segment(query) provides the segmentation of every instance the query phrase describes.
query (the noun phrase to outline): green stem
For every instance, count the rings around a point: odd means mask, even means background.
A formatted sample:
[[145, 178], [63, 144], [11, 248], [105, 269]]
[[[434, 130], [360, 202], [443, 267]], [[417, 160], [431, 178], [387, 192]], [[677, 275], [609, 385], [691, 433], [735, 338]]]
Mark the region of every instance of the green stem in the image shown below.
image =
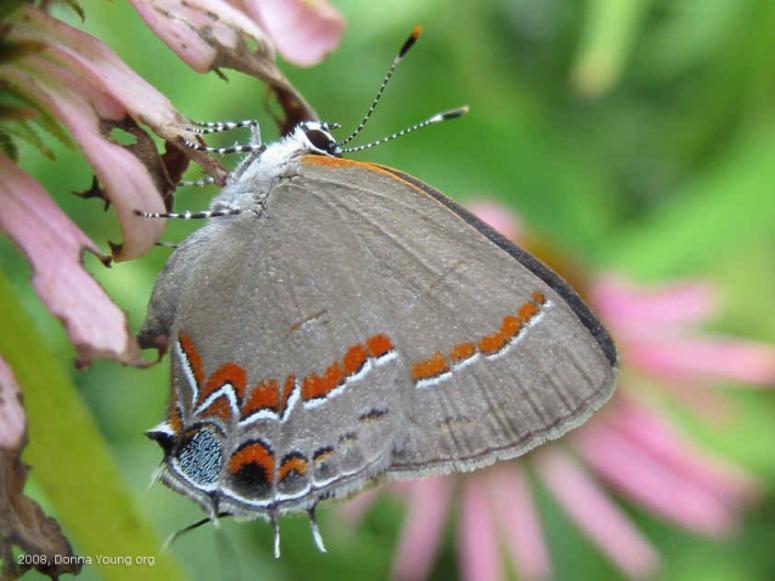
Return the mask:
[[[152, 526], [137, 507], [108, 447], [74, 385], [45, 341], [36, 331], [33, 324], [4, 275], [0, 273], [0, 353], [13, 370], [23, 393], [28, 422], [29, 444], [24, 454], [24, 461], [32, 466], [31, 474], [53, 506], [63, 530], [81, 556], [91, 557], [102, 578], [108, 580], [171, 580], [185, 578], [170, 554], [160, 552], [161, 543]], [[97, 564], [97, 557], [153, 557], [154, 566], [143, 565]]]

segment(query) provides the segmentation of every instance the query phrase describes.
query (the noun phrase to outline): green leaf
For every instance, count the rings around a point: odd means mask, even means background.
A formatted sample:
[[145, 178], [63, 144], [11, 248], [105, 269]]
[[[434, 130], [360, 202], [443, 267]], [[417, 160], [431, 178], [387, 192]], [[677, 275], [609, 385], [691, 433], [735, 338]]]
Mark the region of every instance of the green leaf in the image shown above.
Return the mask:
[[651, 0], [591, 0], [588, 4], [581, 40], [572, 74], [575, 86], [580, 93], [591, 96], [598, 96], [607, 92], [617, 83], [630, 57], [635, 41], [641, 30], [643, 18], [651, 4]]
[[[775, 231], [775, 133], [771, 129], [752, 133], [729, 147], [723, 156], [676, 195], [676, 201], [641, 224], [637, 230], [626, 232], [619, 243], [611, 251], [610, 262], [626, 269], [632, 273], [651, 278], [664, 278], [708, 269], [718, 260], [735, 256], [743, 249]], [[762, 122], [763, 127], [773, 127], [772, 121]]]

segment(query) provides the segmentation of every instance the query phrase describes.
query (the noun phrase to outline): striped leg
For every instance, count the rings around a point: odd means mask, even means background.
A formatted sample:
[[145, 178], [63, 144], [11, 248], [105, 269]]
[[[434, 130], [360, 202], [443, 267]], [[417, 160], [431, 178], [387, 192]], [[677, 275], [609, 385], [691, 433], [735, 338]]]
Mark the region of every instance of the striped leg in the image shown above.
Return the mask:
[[209, 122], [204, 122], [190, 121], [191, 124], [195, 126], [192, 131], [196, 134], [201, 135], [218, 133], [240, 128], [250, 127], [252, 129], [259, 126], [258, 120], [243, 120], [241, 121]]
[[266, 148], [261, 143], [261, 136], [259, 123], [254, 120], [245, 120], [234, 122], [192, 122], [196, 127], [192, 128], [194, 133], [200, 135], [218, 133], [240, 128], [250, 128], [251, 136], [249, 144], [243, 145], [237, 143], [228, 147], [218, 147], [216, 148], [204, 145], [191, 141], [186, 141], [185, 145], [190, 148], [200, 151], [219, 154], [261, 152]]
[[263, 152], [266, 148], [266, 146], [259, 143], [252, 143], [245, 145], [235, 143], [234, 145], [226, 147], [212, 147], [189, 141], [184, 141], [185, 145], [191, 149], [211, 153], [219, 154], [242, 153]]
[[225, 208], [225, 209], [201, 211], [194, 212], [188, 211], [181, 213], [177, 213], [171, 212], [167, 213], [153, 212], [145, 212], [138, 210], [133, 211], [137, 216], [150, 219], [180, 219], [184, 220], [197, 219], [206, 219], [230, 215], [236, 215], [241, 213], [241, 210], [237, 208]]
[[178, 183], [178, 187], [203, 187], [209, 185], [215, 184], [215, 180], [212, 176], [207, 176], [197, 180], [182, 180]]

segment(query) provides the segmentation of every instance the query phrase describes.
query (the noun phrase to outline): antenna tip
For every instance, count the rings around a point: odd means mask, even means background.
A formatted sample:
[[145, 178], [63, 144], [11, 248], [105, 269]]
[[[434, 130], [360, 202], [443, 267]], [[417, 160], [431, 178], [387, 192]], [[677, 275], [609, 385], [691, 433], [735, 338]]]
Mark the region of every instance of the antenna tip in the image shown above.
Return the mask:
[[465, 105], [458, 108], [442, 113], [443, 120], [447, 120], [452, 119], [466, 115], [470, 109], [468, 105]]
[[406, 54], [416, 42], [422, 32], [422, 28], [420, 25], [416, 25], [400, 50], [398, 56], [399, 59], [403, 58]]

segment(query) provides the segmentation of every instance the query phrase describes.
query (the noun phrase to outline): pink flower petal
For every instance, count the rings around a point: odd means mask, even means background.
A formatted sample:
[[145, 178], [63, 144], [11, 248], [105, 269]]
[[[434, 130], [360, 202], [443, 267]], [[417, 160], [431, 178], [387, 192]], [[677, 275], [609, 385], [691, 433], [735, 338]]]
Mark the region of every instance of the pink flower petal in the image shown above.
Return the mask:
[[[281, 127], [286, 133], [300, 121], [318, 118], [315, 112], [285, 77], [276, 64], [273, 44], [261, 28], [242, 11], [238, 0], [227, 2], [220, 0], [130, 0], [142, 18], [179, 57], [195, 70], [202, 72], [224, 68], [231, 68], [253, 76], [269, 84], [287, 115]], [[325, 31], [315, 32], [320, 23], [320, 17], [312, 15], [317, 11], [305, 1], [299, 0], [300, 10], [294, 4], [289, 11], [281, 15], [273, 15], [274, 19], [279, 18], [281, 23], [300, 15], [306, 18], [291, 30], [283, 30], [282, 50], [288, 49], [299, 55], [316, 54], [320, 51], [320, 43]], [[269, 0], [269, 6], [262, 0], [261, 8], [271, 10], [273, 6]], [[251, 49], [245, 40], [250, 40], [255, 47]], [[251, 18], [258, 20], [257, 14], [253, 13]]]
[[576, 447], [590, 465], [612, 485], [646, 508], [674, 522], [687, 529], [712, 536], [720, 536], [730, 533], [735, 525], [735, 514], [733, 510], [705, 488], [686, 478], [683, 474], [677, 473], [669, 466], [651, 456], [637, 445], [627, 440], [605, 422], [599, 420], [589, 424], [572, 437]]
[[660, 385], [676, 402], [690, 409], [699, 417], [708, 422], [722, 424], [730, 421], [735, 414], [734, 408], [730, 405], [725, 393], [720, 390], [708, 389], [707, 383], [700, 381], [681, 380], [677, 381], [662, 380]]
[[485, 482], [486, 478], [480, 474], [472, 474], [464, 479], [458, 527], [458, 555], [461, 573], [461, 578], [467, 581], [493, 581], [502, 577], [498, 547], [493, 517], [489, 509]]
[[33, 267], [33, 287], [50, 312], [62, 321], [70, 339], [77, 349], [79, 365], [87, 364], [94, 356], [110, 357], [134, 365], [140, 361], [138, 348], [129, 334], [125, 314], [113, 304], [103, 290], [84, 269], [81, 262], [82, 249], [86, 249], [99, 256], [95, 246], [58, 208], [39, 184], [22, 171], [6, 157], [0, 156], [0, 230], [4, 231], [27, 256]]
[[114, 205], [122, 228], [123, 246], [117, 258], [128, 259], [140, 256], [149, 250], [159, 238], [164, 228], [164, 221], [144, 219], [135, 215], [134, 210], [139, 209], [152, 212], [163, 212], [165, 208], [156, 184], [144, 164], [130, 151], [106, 138], [100, 130], [101, 121], [94, 106], [98, 104], [103, 114], [118, 113], [121, 108], [106, 95], [100, 94], [90, 101], [70, 89], [73, 83], [72, 74], [39, 57], [28, 57], [23, 68], [7, 67], [3, 75], [16, 87], [33, 100], [50, 111], [67, 127], [93, 167], [110, 200]]
[[298, 66], [310, 66], [318, 63], [339, 44], [345, 28], [344, 20], [337, 10], [326, 0], [244, 0], [247, 11], [256, 19], [272, 38], [279, 51], [286, 60]]
[[15, 24], [8, 35], [9, 39], [35, 41], [47, 46], [45, 54], [62, 62], [96, 88], [116, 101], [138, 122], [151, 126], [157, 134], [170, 141], [181, 139], [194, 139], [187, 122], [176, 110], [165, 96], [160, 93], [132, 70], [107, 47], [97, 39], [54, 18], [30, 5], [23, 9], [24, 18]]
[[671, 379], [687, 380], [704, 379], [722, 381], [740, 382], [763, 385], [769, 387], [775, 386], [775, 346], [740, 339], [722, 338], [690, 338], [665, 336], [657, 339], [633, 342], [627, 354], [628, 360], [648, 373]]
[[507, 238], [514, 241], [521, 234], [522, 228], [513, 212], [498, 203], [486, 201], [476, 201], [466, 205], [470, 211], [490, 226]]
[[537, 455], [536, 466], [540, 475], [552, 493], [574, 521], [608, 557], [630, 577], [639, 578], [651, 576], [660, 565], [660, 558], [652, 546], [622, 512], [569, 456], [554, 449], [547, 449]]
[[549, 578], [551, 575], [548, 552], [545, 544], [541, 526], [528, 486], [521, 469], [516, 462], [499, 464], [487, 470], [486, 475], [491, 508], [498, 524], [501, 536], [510, 552], [512, 560], [519, 574], [519, 578], [529, 581]]
[[400, 580], [423, 579], [428, 576], [440, 543], [451, 491], [452, 479], [445, 477], [435, 477], [412, 482], [408, 498], [409, 507], [407, 519], [404, 523], [392, 570], [392, 578]]
[[[23, 445], [26, 426], [26, 418], [21, 401], [21, 394], [13, 372], [4, 359], [0, 356], [0, 449], [7, 451], [20, 451]], [[0, 155], [0, 164], [4, 163]]]
[[732, 505], [740, 505], [754, 496], [758, 487], [751, 476], [702, 452], [685, 439], [654, 410], [647, 408], [631, 398], [620, 396], [616, 403], [615, 413], [610, 413], [606, 416], [608, 424], [622, 436], [682, 477], [705, 489], [718, 498]]
[[198, 72], [208, 72], [223, 64], [218, 60], [222, 51], [230, 51], [235, 53], [243, 49], [244, 37], [252, 39], [256, 44], [255, 55], [274, 62], [274, 50], [272, 44], [259, 26], [240, 10], [221, 0], [189, 0], [185, 3], [178, 0], [129, 0], [140, 16], [159, 38], [185, 62]]
[[704, 321], [714, 313], [717, 307], [717, 301], [712, 285], [699, 281], [690, 281], [670, 284], [652, 288], [637, 286], [614, 275], [610, 274], [599, 278], [589, 291], [590, 301], [602, 319], [612, 326], [615, 334], [629, 334], [650, 331], [655, 328], [674, 327]]

